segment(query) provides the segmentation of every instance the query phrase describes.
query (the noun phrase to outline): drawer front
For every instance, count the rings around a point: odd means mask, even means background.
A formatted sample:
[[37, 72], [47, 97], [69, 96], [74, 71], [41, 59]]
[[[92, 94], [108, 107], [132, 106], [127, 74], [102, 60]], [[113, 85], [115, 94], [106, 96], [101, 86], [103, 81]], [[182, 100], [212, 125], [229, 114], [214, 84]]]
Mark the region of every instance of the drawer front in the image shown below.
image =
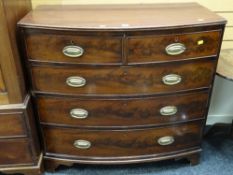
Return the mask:
[[0, 114], [0, 138], [11, 137], [21, 136], [25, 136], [26, 134], [26, 127], [24, 122], [23, 115], [22, 113], [18, 113], [16, 114]]
[[174, 151], [180, 151], [184, 149], [194, 147], [199, 145], [200, 141], [201, 134], [202, 124], [201, 122], [197, 122], [193, 123], [179, 125], [161, 128], [150, 129], [140, 130], [115, 130], [110, 131], [88, 130], [68, 129], [43, 127], [46, 149], [46, 153], [85, 157], [119, 157], [150, 155], [163, 153], [168, 154]]
[[212, 31], [210, 32], [204, 32], [198, 33], [184, 34], [157, 36], [146, 36], [128, 37], [128, 51], [127, 55], [129, 64], [130, 63], [156, 62], [164, 61], [168, 61], [181, 60], [192, 58], [217, 55], [219, 47], [221, 36], [221, 31]]
[[37, 98], [37, 107], [41, 123], [42, 122], [48, 124], [56, 124], [83, 127], [101, 127], [134, 126], [157, 125], [161, 124], [184, 121], [203, 118], [205, 113], [208, 97], [208, 91], [195, 93], [178, 95], [173, 95], [149, 98], [131, 99], [82, 99], [41, 96]]
[[36, 33], [38, 34], [28, 34], [26, 37], [26, 46], [28, 54], [29, 59], [40, 61], [58, 62], [73, 63], [78, 63], [82, 64], [85, 63], [90, 64], [113, 63], [121, 63], [122, 61], [121, 57], [122, 53], [122, 39], [119, 37], [93, 37], [70, 35], [43, 34]]
[[212, 81], [215, 67], [215, 61], [209, 60], [202, 61], [167, 64], [157, 64], [153, 66], [143, 66], [109, 67], [68, 67], [56, 66], [52, 67], [46, 66], [41, 67], [37, 66], [32, 66], [32, 75], [34, 90], [52, 93], [58, 93], [78, 95], [83, 94], [93, 95], [95, 94], [118, 95], [141, 94], [151, 94], [171, 92], [205, 87], [209, 87]]
[[28, 141], [25, 139], [12, 139], [10, 140], [0, 140], [0, 167], [5, 165], [20, 164], [32, 164], [33, 162], [32, 156], [29, 147], [30, 149]]

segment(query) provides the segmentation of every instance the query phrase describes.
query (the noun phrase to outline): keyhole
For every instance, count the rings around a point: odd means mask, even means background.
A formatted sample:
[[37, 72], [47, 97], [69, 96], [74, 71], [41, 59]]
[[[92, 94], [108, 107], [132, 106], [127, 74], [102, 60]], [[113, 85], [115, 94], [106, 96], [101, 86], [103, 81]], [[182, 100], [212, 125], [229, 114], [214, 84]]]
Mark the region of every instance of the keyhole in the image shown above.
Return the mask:
[[73, 40], [71, 40], [70, 43], [71, 45], [75, 45]]
[[175, 37], [175, 42], [178, 42], [179, 40], [179, 38], [177, 37]]

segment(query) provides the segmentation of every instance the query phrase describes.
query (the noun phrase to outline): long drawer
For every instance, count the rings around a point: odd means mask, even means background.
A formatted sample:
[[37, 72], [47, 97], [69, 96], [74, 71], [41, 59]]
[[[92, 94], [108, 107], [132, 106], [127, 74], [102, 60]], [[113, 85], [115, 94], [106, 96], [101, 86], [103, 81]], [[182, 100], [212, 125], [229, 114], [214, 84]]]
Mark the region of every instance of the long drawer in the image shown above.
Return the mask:
[[40, 122], [46, 124], [64, 125], [78, 127], [121, 127], [125, 126], [130, 127], [152, 125], [159, 125], [168, 123], [181, 122], [203, 118], [204, 118], [208, 97], [208, 91], [204, 91], [200, 92], [183, 94], [177, 94], [157, 97], [125, 99], [100, 99], [72, 98], [62, 97], [40, 96], [37, 97], [37, 106]]
[[221, 31], [210, 31], [206, 32], [202, 32], [182, 34], [159, 35], [141, 36], [133, 36], [128, 38], [128, 42], [127, 57], [129, 63], [141, 63], [150, 62], [169, 61], [180, 60], [200, 57], [209, 56], [216, 56], [218, 52], [221, 35]]
[[28, 139], [2, 139], [4, 140], [0, 140], [0, 167], [2, 166], [14, 164], [27, 165], [32, 165], [34, 161], [32, 156]]
[[90, 157], [95, 158], [109, 158], [115, 159], [118, 157], [132, 158], [134, 156], [168, 154], [174, 152], [185, 150], [185, 149], [199, 146], [201, 138], [202, 121], [197, 121], [199, 122], [195, 122], [179, 125], [175, 125], [167, 127], [150, 129], [134, 130], [82, 130], [76, 129], [43, 127], [43, 132], [46, 146], [45, 151], [47, 155], [53, 154], [57, 156], [67, 156], [81, 158], [86, 158]]
[[47, 93], [57, 93], [77, 95], [114, 95], [155, 94], [173, 92], [193, 89], [207, 87], [211, 85], [215, 67], [215, 61], [209, 59], [198, 61], [192, 61], [179, 63], [161, 64], [142, 66], [124, 66], [120, 67], [114, 66], [78, 67], [73, 66], [69, 67], [61, 66], [42, 66], [32, 65], [32, 73], [33, 91], [41, 91]]

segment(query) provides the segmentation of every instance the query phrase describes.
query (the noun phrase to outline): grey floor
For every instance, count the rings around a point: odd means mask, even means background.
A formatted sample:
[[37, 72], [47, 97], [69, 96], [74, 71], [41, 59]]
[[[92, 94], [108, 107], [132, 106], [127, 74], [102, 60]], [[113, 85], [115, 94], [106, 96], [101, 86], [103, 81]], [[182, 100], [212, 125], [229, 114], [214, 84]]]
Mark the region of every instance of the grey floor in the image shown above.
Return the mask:
[[59, 167], [56, 173], [44, 173], [47, 175], [92, 175], [233, 175], [233, 140], [223, 136], [219, 136], [217, 137], [210, 137], [204, 140], [203, 145], [203, 151], [201, 155], [201, 160], [199, 165], [195, 166], [190, 166], [189, 163], [184, 160], [178, 161], [176, 162], [171, 160], [167, 161], [158, 162], [141, 164], [128, 165], [120, 166], [104, 166], [82, 165], [76, 165], [71, 168], [63, 167]]

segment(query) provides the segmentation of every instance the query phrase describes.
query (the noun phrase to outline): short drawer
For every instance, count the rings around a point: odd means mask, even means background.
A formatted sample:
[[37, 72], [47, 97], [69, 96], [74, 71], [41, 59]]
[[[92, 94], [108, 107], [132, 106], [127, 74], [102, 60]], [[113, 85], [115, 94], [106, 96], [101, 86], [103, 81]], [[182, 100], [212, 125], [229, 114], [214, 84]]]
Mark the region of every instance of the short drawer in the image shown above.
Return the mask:
[[37, 101], [37, 105], [40, 121], [45, 124], [66, 125], [75, 127], [98, 127], [96, 128], [105, 127], [121, 127], [125, 126], [127, 127], [159, 125], [177, 122], [181, 122], [203, 118], [204, 118], [206, 108], [208, 99], [208, 90], [203, 92], [191, 93], [187, 94], [173, 95], [146, 98], [122, 99], [96, 99], [68, 98], [44, 96], [38, 96]]
[[26, 34], [26, 45], [28, 57], [31, 60], [51, 62], [55, 62], [84, 64], [94, 64], [111, 63], [115, 64], [123, 62], [121, 57], [122, 53], [122, 41], [121, 37], [110, 37], [100, 36], [102, 37], [89, 36], [69, 35], [64, 33], [64, 35], [58, 34], [32, 33]]
[[32, 66], [32, 71], [33, 91], [41, 91], [47, 93], [57, 93], [77, 95], [120, 95], [153, 94], [172, 92], [187, 90], [205, 87], [210, 87], [215, 70], [215, 61], [209, 59], [200, 61], [198, 60], [189, 62], [151, 65], [145, 66], [126, 66], [119, 67], [115, 66], [93, 67], [92, 66], [84, 67], [44, 66]]
[[123, 157], [125, 158], [133, 156], [168, 154], [175, 151], [180, 151], [185, 149], [199, 146], [201, 138], [202, 122], [195, 122], [191, 123], [166, 127], [140, 130], [139, 129], [131, 130], [85, 130], [62, 128], [57, 128], [43, 127], [43, 131], [44, 135], [46, 148], [45, 149], [46, 154], [56, 154], [56, 156], [62, 156], [67, 155], [72, 157], [83, 158], [84, 159], [90, 157], [101, 158], [110, 158], [114, 159], [117, 157]]
[[24, 164], [31, 165], [33, 164], [33, 160], [30, 149], [29, 143], [27, 139], [3, 139], [5, 140], [0, 140], [0, 168], [1, 166], [17, 164], [24, 165]]
[[25, 125], [23, 113], [0, 113], [0, 138], [11, 137], [25, 136], [26, 134], [26, 127]]
[[221, 31], [212, 31], [208, 32], [203, 32], [183, 34], [161, 35], [155, 36], [157, 35], [147, 36], [133, 36], [128, 38], [128, 45], [127, 56], [129, 64], [132, 63], [158, 62], [164, 61], [168, 61], [183, 60], [193, 58], [208, 56], [212, 56], [217, 55], [219, 48], [221, 37]]

